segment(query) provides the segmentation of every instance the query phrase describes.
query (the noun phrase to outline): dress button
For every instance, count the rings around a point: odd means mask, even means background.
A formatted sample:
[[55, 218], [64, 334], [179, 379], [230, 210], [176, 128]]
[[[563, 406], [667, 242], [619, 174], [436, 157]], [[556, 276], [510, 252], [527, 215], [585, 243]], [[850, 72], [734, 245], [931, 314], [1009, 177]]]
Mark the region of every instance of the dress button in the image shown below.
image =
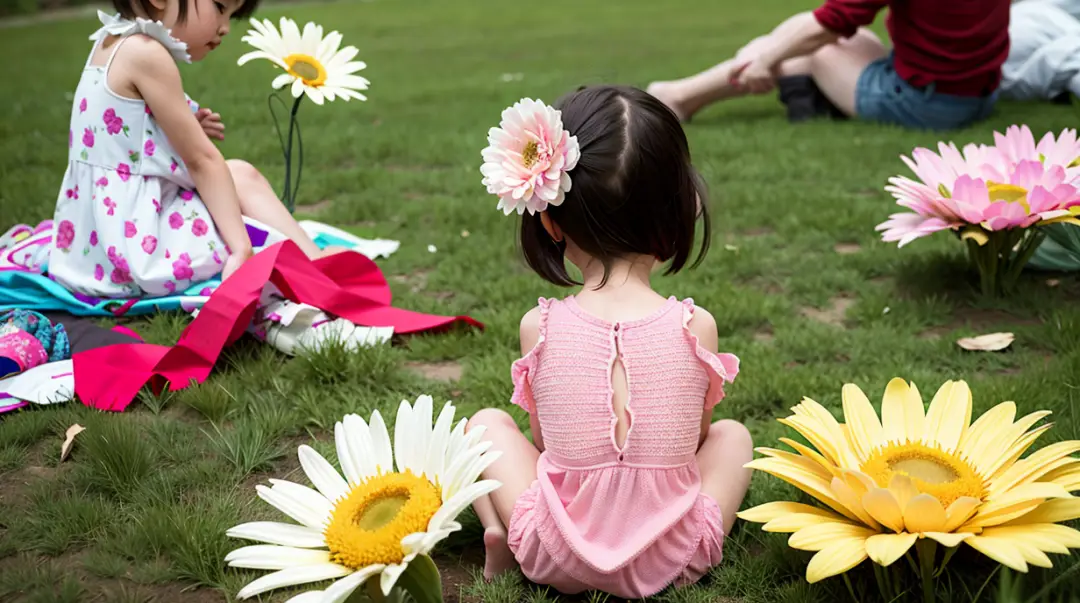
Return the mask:
[[619, 454], [618, 457], [618, 459], [620, 462], [624, 460], [625, 457], [624, 454]]

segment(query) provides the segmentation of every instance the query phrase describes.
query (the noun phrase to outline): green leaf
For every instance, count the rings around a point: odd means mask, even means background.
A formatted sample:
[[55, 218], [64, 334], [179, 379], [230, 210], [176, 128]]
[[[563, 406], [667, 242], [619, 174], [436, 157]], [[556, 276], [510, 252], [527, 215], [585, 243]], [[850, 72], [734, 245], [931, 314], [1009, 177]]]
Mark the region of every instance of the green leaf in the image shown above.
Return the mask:
[[397, 582], [397, 586], [408, 592], [416, 603], [443, 603], [441, 580], [439, 570], [430, 557], [421, 554], [412, 561]]

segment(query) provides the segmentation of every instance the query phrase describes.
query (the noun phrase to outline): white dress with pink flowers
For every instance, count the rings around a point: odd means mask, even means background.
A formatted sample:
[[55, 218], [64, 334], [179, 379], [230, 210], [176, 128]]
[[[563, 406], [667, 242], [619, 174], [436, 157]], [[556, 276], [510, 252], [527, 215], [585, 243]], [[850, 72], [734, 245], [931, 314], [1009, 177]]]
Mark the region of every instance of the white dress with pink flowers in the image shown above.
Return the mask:
[[[73, 291], [96, 297], [125, 298], [166, 296], [219, 274], [228, 252], [184, 165], [162, 132], [144, 101], [122, 97], [109, 90], [106, 79], [111, 60], [103, 67], [86, 64], [75, 95], [69, 134], [69, 162], [55, 211], [56, 234], [47, 270], [53, 279]], [[104, 27], [91, 38], [99, 41], [109, 34], [123, 36], [117, 47], [132, 34], [147, 35], [162, 43], [179, 60], [187, 60], [186, 45], [171, 37], [162, 25], [142, 20], [136, 22], [102, 16]], [[188, 99], [193, 111], [198, 107]]]

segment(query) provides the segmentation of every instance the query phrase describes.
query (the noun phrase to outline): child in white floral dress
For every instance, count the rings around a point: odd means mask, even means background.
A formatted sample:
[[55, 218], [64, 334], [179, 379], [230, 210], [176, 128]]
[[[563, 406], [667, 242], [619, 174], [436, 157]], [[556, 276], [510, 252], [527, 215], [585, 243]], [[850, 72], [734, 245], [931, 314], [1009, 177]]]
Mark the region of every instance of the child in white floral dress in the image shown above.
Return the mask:
[[245, 161], [226, 161], [210, 138], [224, 139], [224, 128], [219, 115], [195, 104], [183, 91], [177, 61], [199, 61], [207, 56], [229, 32], [230, 19], [248, 16], [259, 0], [114, 0], [118, 16], [99, 15], [103, 25], [92, 37], [95, 42], [75, 94], [69, 134], [69, 163], [55, 212], [56, 235], [48, 266], [50, 277], [74, 292], [105, 298], [155, 297], [171, 294], [221, 273], [225, 279], [253, 254], [242, 214], [276, 228], [313, 258], [324, 254], [299, 226], [258, 171]]

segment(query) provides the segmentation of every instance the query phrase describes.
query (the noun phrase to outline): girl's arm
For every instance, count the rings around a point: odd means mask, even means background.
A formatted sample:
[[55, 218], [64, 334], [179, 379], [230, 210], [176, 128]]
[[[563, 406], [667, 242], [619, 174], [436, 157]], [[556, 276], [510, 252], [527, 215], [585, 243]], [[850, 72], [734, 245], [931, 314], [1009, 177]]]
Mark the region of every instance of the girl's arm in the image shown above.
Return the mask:
[[189, 171], [221, 237], [229, 247], [231, 254], [242, 257], [251, 256], [251, 246], [241, 214], [238, 196], [230, 171], [221, 153], [204, 132], [202, 127], [187, 105], [178, 68], [168, 51], [160, 44], [148, 38], [136, 36], [129, 40], [119, 50], [112, 67], [128, 77], [141, 98], [145, 101], [157, 122]]
[[[540, 309], [535, 307], [522, 318], [519, 331], [522, 356], [527, 355], [536, 345], [539, 339]], [[528, 398], [530, 406], [530, 428], [534, 445], [539, 451], [544, 452], [544, 444], [538, 416], [531, 393]]]
[[[696, 307], [688, 326], [690, 331], [698, 338], [698, 342], [701, 347], [714, 354], [718, 352], [718, 334], [715, 319], [709, 312], [700, 307]], [[713, 417], [713, 408], [703, 410], [698, 447], [704, 442], [709, 432]], [[708, 392], [706, 400], [711, 396], [713, 392]]]

